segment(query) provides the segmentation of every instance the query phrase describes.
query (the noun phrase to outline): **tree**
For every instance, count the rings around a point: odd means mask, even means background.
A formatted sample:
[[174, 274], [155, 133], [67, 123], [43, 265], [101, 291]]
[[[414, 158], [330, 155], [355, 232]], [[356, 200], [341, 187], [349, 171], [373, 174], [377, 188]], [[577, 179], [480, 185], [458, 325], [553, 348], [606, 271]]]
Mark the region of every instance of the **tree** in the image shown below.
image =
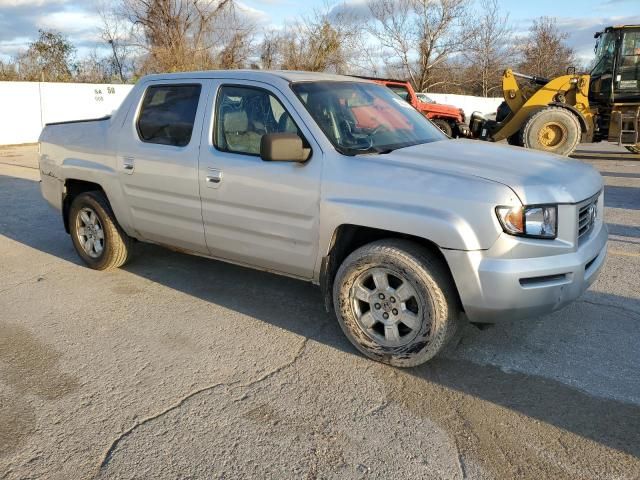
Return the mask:
[[309, 16], [300, 18], [284, 32], [269, 31], [264, 37], [260, 47], [260, 56], [263, 68], [280, 68], [293, 70], [324, 71], [342, 74], [348, 73], [352, 70], [353, 60], [360, 48], [362, 31], [361, 24], [355, 16], [346, 12], [336, 15], [328, 5], [323, 9], [317, 9]]
[[73, 62], [75, 48], [61, 33], [45, 30], [39, 30], [39, 39], [30, 44], [28, 50], [18, 55], [16, 59], [16, 64], [19, 77], [24, 80], [33, 81], [47, 81], [58, 82], [71, 80], [74, 67]]
[[419, 91], [426, 91], [446, 81], [437, 77], [437, 71], [451, 55], [461, 50], [468, 36], [473, 33], [473, 29], [467, 24], [466, 19], [469, 8], [469, 0], [370, 0], [369, 7], [372, 18], [369, 31], [385, 50], [385, 60], [390, 70], [399, 70], [407, 77]]
[[101, 19], [100, 36], [111, 52], [110, 57], [108, 61], [110, 69], [121, 83], [125, 83], [130, 76], [134, 74], [132, 39], [132, 27], [118, 12], [113, 9], [107, 0], [103, 0], [98, 6], [98, 13]]
[[5, 62], [0, 59], [0, 81], [11, 81], [18, 80], [18, 75], [16, 69], [16, 65], [12, 62]]
[[242, 11], [235, 4], [230, 3], [225, 10], [220, 11], [213, 22], [212, 34], [210, 36], [210, 40], [213, 46], [210, 50], [212, 57], [213, 67], [224, 69], [235, 69], [247, 67], [250, 58], [255, 52], [254, 34], [255, 30], [255, 24], [244, 16]]
[[76, 63], [74, 72], [73, 81], [85, 83], [112, 83], [118, 76], [117, 71], [113, 70], [113, 65], [109, 57], [100, 57], [95, 50]]
[[133, 27], [133, 36], [138, 40], [134, 43], [148, 54], [142, 67], [144, 72], [200, 70], [218, 67], [227, 68], [237, 68], [244, 65], [249, 56], [249, 51], [252, 46], [252, 37], [255, 26], [241, 17], [238, 6], [234, 0], [121, 0], [119, 11], [121, 17], [127, 19]]
[[568, 34], [559, 31], [555, 18], [542, 17], [533, 21], [527, 37], [521, 47], [522, 61], [518, 68], [524, 73], [532, 74], [550, 78], [564, 74], [569, 66], [576, 66], [575, 51], [566, 44]]
[[481, 0], [480, 5], [481, 14], [474, 20], [477, 26], [471, 36], [463, 54], [468, 66], [465, 73], [472, 94], [487, 97], [496, 93], [501, 87], [501, 79], [503, 71], [515, 60], [515, 50], [513, 46], [513, 34], [508, 19], [508, 14], [501, 15], [499, 4], [497, 0]]

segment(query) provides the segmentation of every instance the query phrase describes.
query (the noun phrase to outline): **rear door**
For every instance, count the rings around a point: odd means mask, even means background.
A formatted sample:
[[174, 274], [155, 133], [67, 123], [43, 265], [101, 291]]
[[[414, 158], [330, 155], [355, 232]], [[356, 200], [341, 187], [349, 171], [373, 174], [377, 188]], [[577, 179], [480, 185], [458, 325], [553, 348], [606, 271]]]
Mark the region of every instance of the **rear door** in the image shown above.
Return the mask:
[[[235, 81], [212, 83], [211, 106], [203, 135], [199, 179], [206, 239], [211, 255], [236, 262], [305, 278], [312, 279], [317, 250], [320, 184], [322, 153], [290, 103], [277, 89], [259, 82]], [[285, 162], [265, 162], [259, 157], [261, 135], [276, 132], [298, 132], [312, 150], [311, 158], [305, 163]]]
[[135, 229], [142, 238], [156, 242], [207, 254], [199, 193], [198, 172], [199, 145], [208, 93], [208, 84], [206, 80], [173, 81], [149, 82], [136, 109], [129, 112], [118, 149], [117, 169]]

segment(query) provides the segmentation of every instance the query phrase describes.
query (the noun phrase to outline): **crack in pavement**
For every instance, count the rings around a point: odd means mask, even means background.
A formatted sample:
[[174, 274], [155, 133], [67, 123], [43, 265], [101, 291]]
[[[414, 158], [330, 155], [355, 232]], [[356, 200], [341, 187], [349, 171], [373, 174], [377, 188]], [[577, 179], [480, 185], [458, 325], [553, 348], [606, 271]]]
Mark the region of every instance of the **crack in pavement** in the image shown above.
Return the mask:
[[131, 434], [136, 429], [145, 424], [157, 419], [166, 414], [180, 407], [188, 400], [194, 396], [209, 390], [214, 390], [219, 387], [232, 385], [238, 382], [233, 382], [229, 385], [224, 382], [220, 382], [215, 384], [200, 388], [187, 394], [175, 403], [161, 411], [145, 418], [139, 422], [135, 422], [132, 426], [120, 434], [114, 439], [104, 455], [99, 465], [96, 477], [96, 479], [108, 464], [112, 457], [119, 443]]
[[208, 391], [212, 391], [220, 387], [227, 387], [231, 389], [249, 388], [274, 376], [286, 369], [292, 366], [301, 358], [305, 351], [309, 341], [323, 329], [321, 327], [315, 334], [304, 338], [295, 354], [290, 360], [267, 372], [256, 379], [240, 384], [239, 381], [229, 382], [220, 382], [212, 385], [206, 386], [190, 392], [168, 407], [157, 413], [147, 417], [140, 421], [135, 423], [129, 428], [117, 436], [112, 442], [104, 454], [98, 468], [94, 478], [98, 478], [108, 465], [120, 442], [130, 435], [138, 428], [165, 415], [170, 412], [179, 408], [183, 405], [190, 399], [199, 394]]
[[640, 315], [640, 312], [630, 308], [622, 306], [605, 303], [597, 302], [585, 299], [581, 299], [577, 301], [580, 302], [590, 304], [596, 306], [608, 307], [620, 310], [627, 314], [631, 314], [635, 317]]

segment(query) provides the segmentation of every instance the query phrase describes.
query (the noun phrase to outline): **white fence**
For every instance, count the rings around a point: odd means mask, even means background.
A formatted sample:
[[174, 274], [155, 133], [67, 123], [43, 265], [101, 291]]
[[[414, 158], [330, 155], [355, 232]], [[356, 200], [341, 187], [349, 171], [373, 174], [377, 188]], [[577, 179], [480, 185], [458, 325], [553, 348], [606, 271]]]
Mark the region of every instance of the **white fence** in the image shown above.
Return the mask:
[[[120, 104], [131, 89], [133, 85], [124, 85], [28, 82], [0, 82], [0, 145], [32, 143], [37, 141], [44, 124], [52, 122], [96, 118], [112, 113]], [[464, 110], [468, 120], [473, 111], [479, 111], [485, 114], [495, 112], [501, 101], [501, 98], [484, 98], [460, 95], [430, 93], [429, 96], [439, 103], [454, 105]]]
[[37, 142], [44, 124], [51, 122], [95, 118], [107, 115], [117, 108], [131, 89], [133, 85], [86, 84], [34, 82], [0, 82], [0, 145], [30, 143]]

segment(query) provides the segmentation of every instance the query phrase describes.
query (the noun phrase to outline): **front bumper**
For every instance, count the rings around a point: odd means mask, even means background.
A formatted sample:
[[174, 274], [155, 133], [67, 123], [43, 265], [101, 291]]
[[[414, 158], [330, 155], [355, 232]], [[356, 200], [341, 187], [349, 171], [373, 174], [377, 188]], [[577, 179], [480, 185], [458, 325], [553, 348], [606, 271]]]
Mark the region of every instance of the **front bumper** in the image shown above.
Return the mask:
[[504, 233], [491, 249], [483, 251], [473, 251], [443, 250], [456, 284], [466, 314], [471, 322], [490, 323], [502, 320], [529, 317], [546, 314], [561, 308], [579, 297], [596, 279], [606, 257], [608, 235], [606, 225], [600, 221], [598, 226], [580, 246], [567, 253], [558, 253], [530, 258], [509, 258], [509, 244], [520, 241]]

